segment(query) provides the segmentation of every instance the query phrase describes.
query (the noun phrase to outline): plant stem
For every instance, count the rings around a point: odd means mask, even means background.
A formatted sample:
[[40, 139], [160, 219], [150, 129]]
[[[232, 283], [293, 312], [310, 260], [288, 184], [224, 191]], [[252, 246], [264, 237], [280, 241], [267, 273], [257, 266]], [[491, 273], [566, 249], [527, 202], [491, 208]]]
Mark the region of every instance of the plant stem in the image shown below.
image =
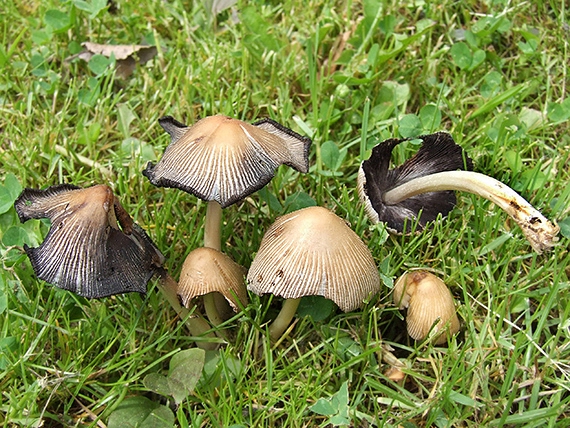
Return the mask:
[[384, 201], [387, 205], [394, 205], [404, 200], [422, 193], [447, 190], [465, 191], [478, 195], [491, 201], [504, 210], [521, 228], [525, 236], [537, 253], [541, 254], [544, 250], [548, 250], [553, 247], [558, 239], [556, 236], [559, 231], [559, 227], [553, 224], [548, 220], [528, 202], [512, 189], [496, 179], [479, 173], [468, 171], [447, 171], [433, 174], [411, 180], [385, 193], [383, 197]]
[[283, 304], [282, 308], [278, 315], [269, 327], [269, 333], [272, 341], [274, 341], [280, 338], [283, 333], [287, 328], [290, 324], [295, 314], [300, 302], [300, 297], [295, 299], [286, 299]]
[[[207, 333], [211, 328], [208, 322], [199, 314], [198, 310], [195, 306], [192, 315], [189, 310], [181, 305], [177, 293], [178, 284], [164, 269], [160, 274], [160, 289], [162, 293], [182, 320], [184, 320], [192, 336], [202, 336], [210, 338], [217, 338], [213, 332]], [[214, 342], [201, 341], [197, 341], [196, 345], [201, 348], [207, 350], [213, 350], [218, 347], [218, 343]]]

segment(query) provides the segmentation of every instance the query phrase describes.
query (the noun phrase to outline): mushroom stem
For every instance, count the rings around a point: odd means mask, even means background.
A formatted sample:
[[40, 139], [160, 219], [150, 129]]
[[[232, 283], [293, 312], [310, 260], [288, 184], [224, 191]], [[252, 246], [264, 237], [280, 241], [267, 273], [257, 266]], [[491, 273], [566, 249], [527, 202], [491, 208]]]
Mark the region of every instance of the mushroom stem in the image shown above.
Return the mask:
[[[219, 202], [213, 201], [209, 201], [207, 205], [204, 233], [204, 246], [221, 252], [221, 234], [222, 208]], [[223, 297], [218, 293], [207, 293], [203, 298], [206, 314], [211, 323], [215, 326], [219, 325], [223, 322], [216, 307], [223, 307], [228, 304]]]
[[204, 246], [221, 251], [221, 231], [222, 209], [221, 205], [215, 201], [209, 201], [207, 207], [204, 234]]
[[553, 224], [548, 220], [528, 202], [512, 189], [496, 179], [479, 173], [468, 171], [446, 171], [414, 179], [386, 192], [383, 197], [384, 201], [387, 205], [393, 205], [413, 196], [423, 193], [448, 190], [465, 191], [478, 195], [491, 201], [501, 208], [520, 226], [527, 239], [538, 254], [554, 246], [558, 239], [556, 236], [559, 231], [559, 227]]
[[[211, 332], [206, 335], [206, 333], [212, 328], [205, 319], [199, 313], [196, 307], [191, 315], [189, 310], [180, 304], [177, 293], [178, 284], [164, 269], [160, 274], [160, 289], [162, 293], [182, 320], [185, 320], [187, 326], [192, 336], [202, 336], [210, 338], [216, 338], [215, 334]], [[201, 348], [207, 350], [215, 350], [218, 346], [217, 342], [197, 341], [196, 345]]]
[[269, 327], [269, 332], [271, 340], [275, 341], [275, 340], [279, 339], [290, 324], [295, 314], [300, 302], [301, 298], [296, 298], [294, 299], [286, 299], [283, 304], [282, 308], [278, 315]]

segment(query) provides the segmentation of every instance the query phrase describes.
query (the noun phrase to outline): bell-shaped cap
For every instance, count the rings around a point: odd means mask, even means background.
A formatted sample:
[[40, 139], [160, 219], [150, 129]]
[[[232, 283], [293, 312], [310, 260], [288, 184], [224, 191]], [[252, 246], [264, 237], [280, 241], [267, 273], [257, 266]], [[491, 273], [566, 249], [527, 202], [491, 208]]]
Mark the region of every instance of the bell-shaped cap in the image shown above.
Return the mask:
[[185, 307], [190, 307], [193, 298], [214, 292], [222, 294], [236, 313], [240, 306], [246, 306], [248, 301], [244, 278], [246, 269], [233, 261], [230, 257], [214, 249], [206, 247], [202, 247], [191, 251], [186, 258], [181, 271], [177, 292], [181, 299], [182, 303]]
[[51, 220], [51, 227], [42, 244], [36, 248], [24, 247], [37, 277], [59, 287], [88, 298], [99, 298], [120, 293], [133, 292], [146, 293], [147, 282], [162, 265], [164, 258], [145, 232], [133, 222], [107, 185], [98, 185], [84, 189], [65, 184], [50, 187], [44, 190], [25, 189], [15, 203], [15, 208], [22, 223], [30, 219], [47, 218]]
[[269, 119], [264, 120], [251, 124], [222, 115], [217, 115], [204, 118], [192, 126], [188, 127], [168, 116], [160, 119], [159, 124], [171, 135], [171, 142], [160, 161], [155, 165], [149, 163], [143, 174], [156, 186], [179, 188], [206, 201], [217, 201], [222, 207], [226, 207], [242, 199], [260, 189], [270, 181], [279, 165], [286, 164], [301, 172], [307, 172], [309, 168], [308, 157], [311, 140]]
[[441, 279], [427, 271], [418, 270], [405, 273], [396, 281], [393, 292], [393, 302], [401, 309], [407, 309], [406, 322], [408, 334], [415, 340], [424, 340], [430, 333], [434, 336], [434, 344], [441, 344], [447, 342], [447, 336], [459, 332], [460, 324], [456, 312], [453, 297], [449, 289]]
[[388, 228], [397, 233], [404, 232], [405, 224], [409, 228], [416, 219], [420, 230], [429, 222], [435, 220], [440, 213], [443, 217], [452, 210], [456, 202], [455, 192], [451, 191], [440, 191], [423, 193], [406, 199], [394, 205], [385, 205], [383, 195], [388, 191], [416, 178], [427, 176], [438, 172], [460, 170], [472, 170], [473, 166], [470, 159], [448, 133], [439, 132], [434, 134], [417, 137], [422, 140], [422, 145], [416, 154], [400, 166], [390, 170], [391, 153], [395, 146], [407, 140], [389, 139], [374, 147], [370, 158], [362, 162], [358, 176], [358, 190], [360, 199], [364, 204], [367, 215], [375, 223], [382, 222], [386, 223]]
[[342, 219], [327, 209], [320, 207], [310, 207], [292, 212], [277, 219], [265, 234], [247, 275], [248, 289], [259, 295], [271, 293], [289, 300], [311, 295], [320, 295], [334, 302], [345, 312], [357, 309], [365, 300], [380, 290], [380, 280], [377, 268], [368, 247]]

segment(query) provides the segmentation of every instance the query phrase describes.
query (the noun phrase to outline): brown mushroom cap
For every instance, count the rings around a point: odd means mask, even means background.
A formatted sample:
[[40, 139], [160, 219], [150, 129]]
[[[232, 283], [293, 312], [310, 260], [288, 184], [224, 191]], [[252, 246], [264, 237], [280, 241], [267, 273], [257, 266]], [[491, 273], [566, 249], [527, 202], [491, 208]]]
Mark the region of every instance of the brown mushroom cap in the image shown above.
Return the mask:
[[265, 234], [247, 275], [248, 289], [259, 295], [270, 293], [288, 299], [294, 299], [311, 295], [320, 295], [335, 302], [345, 312], [353, 310], [361, 306], [364, 300], [380, 290], [380, 280], [378, 271], [368, 247], [364, 243], [348, 226], [346, 222], [330, 211], [321, 207], [309, 207], [288, 214], [278, 218]]
[[202, 247], [196, 249], [189, 253], [182, 267], [178, 288], [178, 293], [184, 306], [189, 307], [193, 298], [214, 292], [221, 293], [236, 313], [240, 305], [245, 306], [248, 300], [244, 281], [245, 269], [226, 255], [212, 248]]
[[447, 335], [451, 335], [459, 331], [460, 326], [451, 292], [442, 280], [429, 272], [419, 270], [403, 274], [396, 282], [393, 292], [393, 302], [401, 309], [407, 308], [406, 322], [408, 334], [415, 340], [423, 340], [432, 332], [435, 344], [446, 343]]
[[146, 293], [147, 283], [165, 259], [147, 235], [138, 225], [134, 224], [109, 187], [104, 185], [99, 185], [84, 189], [69, 185], [57, 185], [44, 190], [25, 189], [15, 203], [15, 208], [22, 223], [32, 218], [49, 218], [52, 226], [42, 244], [36, 248], [24, 247], [38, 278], [87, 298], [98, 298], [120, 293], [133, 292]]
[[472, 170], [472, 161], [464, 152], [461, 146], [457, 145], [449, 134], [443, 132], [417, 137], [422, 140], [422, 145], [416, 154], [401, 165], [389, 170], [392, 150], [399, 144], [408, 140], [389, 139], [379, 144], [373, 148], [371, 157], [367, 160], [362, 162], [358, 176], [358, 188], [359, 196], [364, 205], [368, 217], [375, 223], [384, 222], [390, 230], [396, 233], [404, 232], [405, 224], [409, 228], [414, 220], [418, 219], [418, 230], [423, 229], [427, 223], [436, 219], [439, 214], [444, 216], [452, 210], [456, 202], [455, 192], [451, 191], [442, 191], [422, 193], [409, 198], [397, 204], [389, 205], [384, 202], [383, 195], [388, 191], [416, 178], [430, 175], [439, 172], [465, 169]]
[[172, 142], [167, 148], [161, 160], [155, 165], [149, 164], [143, 172], [155, 186], [180, 188], [206, 201], [217, 201], [222, 207], [226, 207], [242, 199], [266, 185], [274, 175], [276, 168], [283, 163], [301, 172], [308, 172], [308, 154], [311, 140], [298, 134], [274, 121], [267, 119], [251, 124], [222, 115], [217, 115], [204, 118], [192, 126], [188, 127], [168, 116], [159, 120], [160, 125], [171, 135]]

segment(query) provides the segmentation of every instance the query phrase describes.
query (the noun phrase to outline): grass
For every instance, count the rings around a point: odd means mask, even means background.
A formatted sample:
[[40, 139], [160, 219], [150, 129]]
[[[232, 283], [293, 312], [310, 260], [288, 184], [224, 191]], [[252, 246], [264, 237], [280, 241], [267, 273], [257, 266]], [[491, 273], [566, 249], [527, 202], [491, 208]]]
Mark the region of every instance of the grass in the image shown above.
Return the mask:
[[[147, 296], [127, 295], [89, 301], [35, 279], [21, 244], [38, 245], [48, 228], [37, 220], [20, 227], [13, 208], [0, 215], [2, 270], [0, 274], [0, 422], [4, 426], [117, 426], [113, 415], [129, 397], [147, 397], [149, 404], [170, 406], [176, 426], [533, 426], [568, 426], [570, 398], [570, 260], [568, 238], [570, 200], [568, 70], [569, 61], [567, 4], [562, 1], [415, 2], [310, 0], [306, 2], [237, 2], [237, 23], [229, 9], [212, 16], [200, 2], [114, 2], [101, 9], [99, 2], [32, 1], [7, 3], [0, 13], [0, 160], [3, 201], [22, 186], [37, 188], [64, 182], [84, 186], [102, 183], [111, 185], [125, 207], [167, 257], [167, 269], [176, 278], [187, 252], [201, 245], [205, 203], [177, 190], [154, 188], [140, 173], [148, 161], [158, 159], [170, 140], [156, 120], [166, 114], [190, 124], [204, 116], [221, 113], [249, 121], [268, 116], [313, 139], [310, 173], [303, 175], [282, 166], [268, 187], [224, 211], [223, 250], [241, 265], [249, 266], [264, 232], [278, 215], [313, 201], [343, 216], [370, 247], [386, 285], [362, 310], [346, 314], [334, 311], [317, 322], [315, 307], [307, 300], [306, 311], [316, 316], [299, 316], [287, 336], [273, 347], [267, 341], [265, 325], [282, 304], [278, 299], [253, 297], [245, 310], [224, 324], [231, 338], [220, 350], [206, 352], [203, 374], [192, 392], [178, 404], [149, 390], [142, 381], [149, 372], [166, 374], [173, 355], [196, 344], [152, 282]], [[508, 183], [563, 228], [560, 244], [550, 253], [536, 256], [516, 226], [489, 204], [475, 197], [460, 193], [456, 209], [432, 228], [415, 236], [388, 236], [382, 226], [369, 224], [355, 190], [357, 169], [374, 145], [386, 138], [417, 135], [437, 130], [448, 130], [474, 160], [476, 170]], [[430, 269], [446, 280], [456, 298], [462, 331], [442, 347], [409, 341], [401, 315], [390, 303], [391, 280], [414, 266]], [[124, 80], [114, 75], [113, 66], [97, 68], [98, 62], [66, 61], [84, 41], [121, 44], [156, 43], [159, 54]], [[398, 384], [387, 377], [388, 364], [380, 359], [383, 343], [404, 363], [405, 380]], [[411, 143], [397, 148], [394, 161], [403, 162], [416, 148]]]

